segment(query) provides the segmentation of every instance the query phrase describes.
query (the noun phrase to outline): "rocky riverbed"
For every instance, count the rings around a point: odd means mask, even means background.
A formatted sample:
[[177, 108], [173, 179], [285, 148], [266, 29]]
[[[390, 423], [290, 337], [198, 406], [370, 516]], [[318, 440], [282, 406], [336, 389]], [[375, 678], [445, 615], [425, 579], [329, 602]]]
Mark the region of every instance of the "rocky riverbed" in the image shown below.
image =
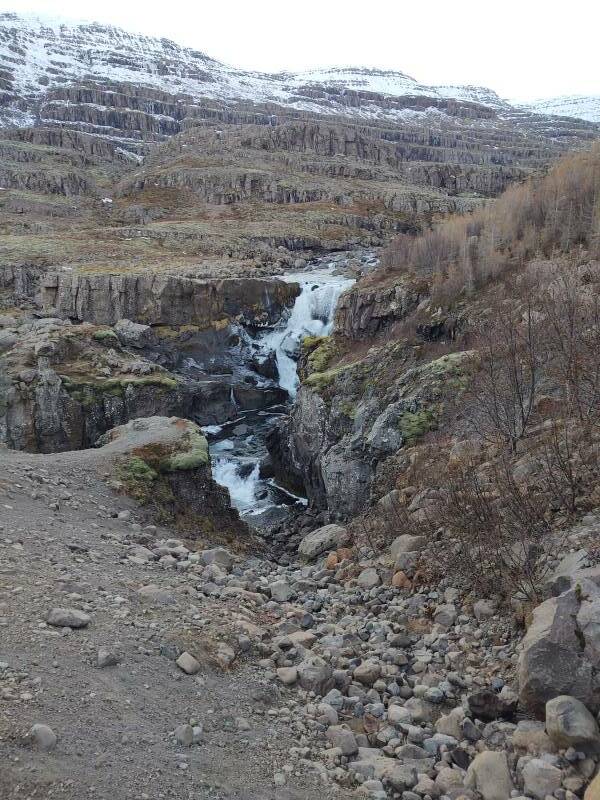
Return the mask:
[[[451, 575], [436, 586], [420, 584], [409, 565], [415, 551], [431, 556], [433, 544], [401, 537], [384, 557], [370, 558], [345, 527], [330, 524], [304, 536], [286, 567], [258, 554], [251, 539], [242, 536], [226, 547], [213, 544], [209, 530], [182, 537], [156, 525], [118, 490], [113, 450], [106, 448], [45, 456], [1, 451], [0, 612], [0, 741], [4, 755], [0, 784], [4, 797], [121, 797], [307, 798], [315, 796], [415, 800], [436, 798], [576, 800], [596, 772], [600, 740], [594, 679], [597, 649], [594, 610], [600, 597], [591, 549], [600, 521], [591, 515], [569, 537], [571, 551], [555, 571], [553, 592], [564, 592], [538, 608], [525, 641], [513, 617], [491, 600], [475, 598], [453, 586]], [[569, 605], [578, 590], [579, 624], [585, 635], [585, 649], [561, 653], [576, 630]], [[596, 797], [597, 780], [586, 790], [586, 800]], [[159, 420], [144, 437], [161, 431]], [[539, 687], [553, 695], [548, 703]]]

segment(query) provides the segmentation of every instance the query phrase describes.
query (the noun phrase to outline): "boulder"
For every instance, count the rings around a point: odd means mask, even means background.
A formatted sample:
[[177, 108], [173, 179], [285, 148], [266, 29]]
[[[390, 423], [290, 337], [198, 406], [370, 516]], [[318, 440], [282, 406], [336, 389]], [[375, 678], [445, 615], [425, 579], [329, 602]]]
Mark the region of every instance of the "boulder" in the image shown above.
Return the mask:
[[477, 620], [480, 621], [488, 619], [494, 616], [497, 612], [497, 605], [492, 601], [488, 599], [482, 599], [475, 602], [473, 609], [474, 614]]
[[121, 344], [126, 347], [131, 347], [140, 349], [146, 347], [156, 344], [156, 337], [152, 329], [149, 325], [139, 324], [127, 319], [119, 319], [114, 326], [114, 330]]
[[548, 796], [553, 796], [555, 791], [560, 788], [562, 775], [561, 770], [545, 761], [541, 759], [535, 758], [527, 763], [523, 769], [524, 791], [526, 795], [540, 800], [544, 800]]
[[90, 616], [84, 612], [76, 609], [68, 608], [53, 608], [47, 615], [46, 620], [48, 624], [54, 627], [84, 628], [87, 627], [90, 621]]
[[437, 732], [446, 735], [451, 736], [459, 741], [463, 738], [461, 724], [465, 716], [465, 712], [462, 706], [457, 706], [447, 714], [440, 717], [437, 721], [435, 727]]
[[588, 786], [584, 795], [584, 800], [600, 800], [600, 773], [598, 773], [592, 782]]
[[539, 753], [545, 753], [554, 752], [556, 749], [545, 730], [545, 726], [542, 722], [531, 720], [520, 720], [512, 736], [512, 744], [515, 749]]
[[423, 549], [425, 543], [425, 539], [423, 536], [407, 534], [404, 534], [394, 539], [390, 547], [390, 553], [395, 562], [400, 554], [411, 553], [415, 553]]
[[358, 751], [358, 747], [355, 736], [351, 730], [345, 726], [341, 725], [332, 725], [327, 731], [326, 737], [332, 746], [341, 750], [341, 754], [345, 756], [350, 756], [355, 755]]
[[381, 580], [377, 571], [375, 568], [367, 568], [362, 571], [357, 578], [357, 582], [360, 587], [366, 589], [371, 589], [381, 584]]
[[193, 655], [186, 651], [179, 656], [176, 661], [177, 666], [184, 672], [189, 675], [193, 675], [200, 671], [201, 667], [200, 663], [196, 659]]
[[216, 564], [221, 567], [226, 571], [230, 571], [234, 563], [234, 557], [229, 551], [221, 547], [203, 550], [200, 554], [200, 563], [207, 565]]
[[37, 747], [40, 751], [50, 752], [56, 747], [57, 741], [57, 737], [53, 730], [48, 725], [37, 723], [32, 726], [29, 732], [30, 739]]
[[302, 556], [309, 560], [315, 559], [320, 555], [331, 550], [335, 550], [348, 542], [348, 532], [346, 528], [335, 524], [329, 524], [313, 531], [303, 538], [298, 548], [298, 553]]
[[297, 666], [298, 681], [303, 689], [323, 695], [333, 686], [332, 669], [330, 665], [323, 659], [317, 656], [309, 656]]
[[[598, 666], [597, 634], [598, 624], [592, 620], [598, 600], [598, 588], [586, 580], [584, 590], [577, 588], [545, 601], [534, 610], [531, 624], [523, 641], [518, 667], [519, 693], [521, 704], [539, 718], [544, 718], [546, 702], [560, 695], [568, 695], [576, 698], [593, 711], [597, 711], [600, 704], [600, 685], [594, 669]], [[590, 631], [589, 643], [581, 623]]]
[[475, 718], [487, 722], [493, 721], [499, 718], [512, 719], [516, 711], [517, 704], [516, 699], [512, 702], [507, 702], [500, 696], [490, 689], [484, 689], [475, 692], [468, 697], [468, 704], [471, 712]]
[[478, 754], [469, 767], [464, 783], [465, 787], [474, 789], [480, 793], [484, 800], [507, 800], [511, 795], [513, 784], [508, 764], [506, 753], [494, 751], [485, 751]]
[[551, 740], [560, 748], [567, 748], [572, 747], [579, 750], [599, 749], [600, 739], [598, 725], [595, 718], [583, 704], [574, 697], [563, 695], [550, 700], [546, 705], [546, 731]]
[[280, 579], [269, 585], [272, 599], [277, 602], [287, 602], [293, 597], [295, 593], [294, 591], [286, 580]]
[[381, 674], [381, 664], [377, 661], [367, 659], [355, 668], [353, 675], [355, 680], [365, 685], [371, 686], [378, 679]]

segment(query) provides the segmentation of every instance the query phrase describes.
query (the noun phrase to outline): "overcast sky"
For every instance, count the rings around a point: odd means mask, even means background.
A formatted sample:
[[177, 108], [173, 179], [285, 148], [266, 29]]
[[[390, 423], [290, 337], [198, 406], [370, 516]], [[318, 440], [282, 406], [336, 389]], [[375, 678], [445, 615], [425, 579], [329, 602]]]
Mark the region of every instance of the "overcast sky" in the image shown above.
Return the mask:
[[159, 0], [0, 0], [0, 10], [37, 12], [88, 21], [99, 21], [150, 35], [163, 36], [202, 51], [219, 60], [235, 66], [264, 71], [300, 70], [313, 67], [355, 65], [400, 70], [425, 83], [479, 84], [493, 89], [504, 98], [530, 99], [568, 94], [600, 94], [600, 4], [595, 0], [495, 0], [313, 0]]

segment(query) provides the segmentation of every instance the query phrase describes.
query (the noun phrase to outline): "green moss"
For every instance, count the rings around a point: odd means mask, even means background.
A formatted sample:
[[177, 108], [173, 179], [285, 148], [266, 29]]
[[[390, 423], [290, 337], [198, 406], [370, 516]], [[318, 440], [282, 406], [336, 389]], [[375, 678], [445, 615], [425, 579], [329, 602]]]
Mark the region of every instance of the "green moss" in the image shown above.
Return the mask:
[[156, 335], [161, 339], [168, 340], [173, 340], [192, 335], [199, 332], [201, 330], [198, 325], [188, 324], [175, 328], [168, 326], [156, 326], [153, 330]]
[[150, 467], [143, 459], [137, 456], [133, 456], [122, 466], [122, 473], [125, 478], [135, 481], [140, 481], [146, 483], [155, 481], [158, 477], [157, 472]]
[[324, 372], [337, 351], [336, 343], [332, 337], [305, 337], [302, 344], [304, 352], [307, 353], [306, 363], [309, 374]]
[[462, 369], [463, 363], [471, 357], [473, 351], [459, 351], [461, 352], [449, 353], [437, 359], [420, 366], [419, 371], [423, 377], [430, 375], [436, 377], [446, 376], [449, 374], [460, 374]]
[[176, 379], [161, 373], [155, 373], [147, 376], [125, 376], [114, 378], [75, 378], [65, 375], [61, 376], [66, 389], [73, 396], [78, 393], [84, 392], [88, 394], [91, 392], [97, 395], [108, 394], [119, 397], [128, 386], [153, 386], [166, 389], [175, 389], [180, 385]]
[[320, 372], [313, 373], [304, 379], [303, 384], [312, 388], [319, 393], [333, 384], [337, 377], [350, 370], [354, 369], [357, 366], [353, 364], [351, 365], [343, 365]]
[[347, 417], [352, 420], [356, 419], [357, 411], [356, 407], [349, 401], [345, 401], [340, 404], [340, 411]]
[[172, 454], [162, 461], [160, 465], [161, 471], [166, 472], [185, 471], [198, 468], [209, 463], [209, 452], [207, 439], [197, 430], [188, 433], [185, 438], [186, 449]]
[[115, 332], [111, 329], [102, 329], [95, 331], [92, 335], [92, 339], [97, 342], [105, 344], [117, 344], [119, 340]]
[[414, 412], [407, 412], [402, 415], [399, 420], [399, 427], [405, 442], [410, 443], [437, 427], [439, 411], [436, 407], [427, 407]]

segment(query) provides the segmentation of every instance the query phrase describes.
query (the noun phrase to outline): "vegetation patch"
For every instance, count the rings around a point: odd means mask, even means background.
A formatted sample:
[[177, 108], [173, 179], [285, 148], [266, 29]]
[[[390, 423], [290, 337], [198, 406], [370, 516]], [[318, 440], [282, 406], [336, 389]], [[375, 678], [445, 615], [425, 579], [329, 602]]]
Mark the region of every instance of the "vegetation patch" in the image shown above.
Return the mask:
[[410, 444], [430, 431], [435, 430], [437, 427], [440, 411], [436, 406], [432, 407], [424, 408], [414, 412], [407, 412], [402, 415], [399, 420], [399, 428], [406, 443]]
[[302, 345], [303, 351], [305, 355], [306, 371], [308, 375], [315, 373], [321, 373], [325, 371], [333, 358], [337, 353], [337, 346], [333, 337], [328, 336], [324, 337], [309, 336], [304, 338]]
[[111, 329], [102, 329], [95, 331], [92, 335], [92, 339], [97, 342], [104, 344], [114, 345], [119, 343], [118, 337], [115, 332]]
[[196, 469], [209, 463], [209, 452], [207, 439], [201, 434], [199, 430], [195, 430], [188, 433], [185, 437], [186, 450], [173, 453], [161, 462], [160, 467], [161, 471], [166, 472], [186, 471]]

